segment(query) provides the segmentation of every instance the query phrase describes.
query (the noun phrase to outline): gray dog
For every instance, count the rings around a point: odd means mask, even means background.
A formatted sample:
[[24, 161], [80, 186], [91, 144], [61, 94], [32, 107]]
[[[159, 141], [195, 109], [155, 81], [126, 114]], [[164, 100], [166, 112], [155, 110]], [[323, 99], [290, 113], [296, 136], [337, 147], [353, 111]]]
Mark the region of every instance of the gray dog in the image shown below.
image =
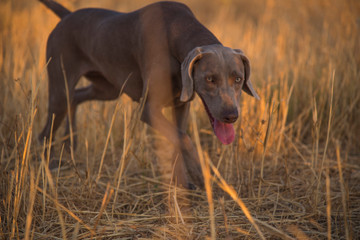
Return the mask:
[[[49, 91], [48, 119], [45, 126], [39, 137], [40, 142], [50, 137], [53, 113], [55, 117], [53, 128], [54, 134], [67, 114], [67, 90], [70, 98], [71, 108], [65, 133], [69, 135], [69, 117], [76, 132], [75, 115], [77, 106], [84, 101], [93, 100], [114, 100], [123, 92], [136, 101], [146, 97], [141, 120], [153, 127], [173, 143], [179, 153], [179, 157], [174, 166], [174, 180], [178, 186], [192, 187], [189, 175], [194, 184], [203, 187], [203, 176], [197, 153], [186, 131], [190, 102], [196, 92], [202, 100], [215, 134], [223, 144], [230, 144], [235, 138], [233, 124], [238, 118], [241, 90], [258, 99], [250, 81], [250, 62], [241, 50], [224, 47], [213, 34], [198, 21], [188, 7], [183, 4], [174, 2], [161, 2], [152, 4], [133, 12], [123, 13], [101, 9], [82, 9], [72, 12], [52, 0], [39, 0], [62, 19], [48, 37], [47, 48]], [[163, 116], [162, 109], [167, 106], [172, 106], [175, 122], [171, 123]], [[84, 76], [92, 83], [87, 87], [75, 89], [80, 76]]]

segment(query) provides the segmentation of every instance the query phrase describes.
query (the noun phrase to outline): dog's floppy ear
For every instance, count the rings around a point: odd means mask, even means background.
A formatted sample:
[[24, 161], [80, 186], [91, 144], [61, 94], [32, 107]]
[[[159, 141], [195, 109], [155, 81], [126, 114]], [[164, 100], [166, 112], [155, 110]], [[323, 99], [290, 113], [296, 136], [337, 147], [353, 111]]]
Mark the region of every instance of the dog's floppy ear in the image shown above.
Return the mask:
[[180, 99], [181, 102], [185, 102], [189, 101], [193, 98], [194, 94], [194, 83], [192, 74], [193, 72], [193, 67], [196, 61], [200, 59], [202, 56], [202, 47], [198, 47], [190, 51], [184, 60], [181, 65], [182, 88]]
[[245, 82], [243, 86], [243, 91], [244, 91], [251, 96], [255, 97], [258, 100], [260, 100], [260, 98], [254, 89], [250, 80], [250, 63], [248, 59], [240, 49], [233, 49], [234, 53], [237, 55], [239, 55], [244, 65], [245, 75]]

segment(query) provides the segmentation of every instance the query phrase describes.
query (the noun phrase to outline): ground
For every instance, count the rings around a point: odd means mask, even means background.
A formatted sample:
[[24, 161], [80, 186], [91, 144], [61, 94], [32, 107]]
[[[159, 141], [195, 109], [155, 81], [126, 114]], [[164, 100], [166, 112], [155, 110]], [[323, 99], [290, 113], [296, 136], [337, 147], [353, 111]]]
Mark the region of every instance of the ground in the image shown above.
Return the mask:
[[[201, 101], [196, 97], [192, 104], [188, 132], [199, 150], [199, 154], [205, 161], [204, 175], [208, 182], [207, 189], [187, 190], [176, 188], [170, 183], [171, 163], [175, 156], [170, 143], [139, 120], [140, 107], [125, 96], [114, 102], [88, 102], [79, 107], [77, 123], [78, 147], [72, 154], [62, 150], [61, 128], [53, 147], [65, 165], [58, 170], [52, 171], [47, 167], [49, 159], [37, 138], [45, 122], [47, 106], [47, 81], [45, 55], [46, 39], [59, 20], [56, 16], [37, 1], [16, 1], [4, 0], [0, 5], [0, 238], [5, 239], [282, 239], [357, 239], [360, 234], [360, 109], [360, 47], [359, 2], [354, 0], [340, 1], [277, 1], [267, 0], [245, 1], [241, 0], [185, 1], [202, 23], [210, 29], [224, 45], [243, 50], [251, 62], [251, 79], [261, 99], [258, 101], [244, 94], [241, 101], [241, 116], [235, 125], [236, 135], [234, 143], [225, 147], [215, 137]], [[82, 1], [58, 0], [71, 10], [86, 7], [101, 7], [127, 12], [145, 5], [150, 1]], [[88, 84], [84, 78], [79, 85]]]

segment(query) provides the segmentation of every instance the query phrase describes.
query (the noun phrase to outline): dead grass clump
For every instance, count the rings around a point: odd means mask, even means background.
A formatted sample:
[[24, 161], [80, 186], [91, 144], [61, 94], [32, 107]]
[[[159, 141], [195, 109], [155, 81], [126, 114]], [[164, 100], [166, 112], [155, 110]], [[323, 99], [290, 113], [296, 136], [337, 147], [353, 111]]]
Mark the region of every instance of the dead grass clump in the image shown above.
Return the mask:
[[[59, 133], [53, 147], [65, 163], [61, 170], [50, 172], [47, 166], [49, 159], [43, 154], [46, 146], [40, 146], [36, 139], [45, 118], [47, 95], [47, 84], [44, 57], [46, 38], [59, 19], [38, 3], [18, 0], [0, 2], [0, 238], [5, 239], [202, 239], [354, 239], [360, 235], [360, 142], [358, 137], [360, 133], [360, 84], [359, 20], [360, 6], [357, 1], [305, 1], [299, 2], [262, 0], [252, 1], [186, 1], [203, 23], [213, 31], [226, 46], [243, 49], [252, 63], [252, 79], [261, 97], [260, 102], [243, 95], [241, 118], [236, 125], [237, 138], [231, 146], [222, 146], [214, 136], [201, 103], [197, 98], [192, 105], [189, 129], [202, 159], [207, 190], [187, 191], [175, 188], [170, 183], [172, 168], [166, 164], [174, 159], [173, 149], [164, 138], [139, 121], [141, 106], [133, 103], [125, 96], [113, 103], [90, 102], [79, 107], [78, 122], [78, 149], [72, 155], [64, 152]], [[145, 5], [147, 1], [127, 1], [117, 2], [108, 0], [100, 5], [94, 1], [60, 1], [72, 9], [91, 6], [106, 7], [126, 11]]]

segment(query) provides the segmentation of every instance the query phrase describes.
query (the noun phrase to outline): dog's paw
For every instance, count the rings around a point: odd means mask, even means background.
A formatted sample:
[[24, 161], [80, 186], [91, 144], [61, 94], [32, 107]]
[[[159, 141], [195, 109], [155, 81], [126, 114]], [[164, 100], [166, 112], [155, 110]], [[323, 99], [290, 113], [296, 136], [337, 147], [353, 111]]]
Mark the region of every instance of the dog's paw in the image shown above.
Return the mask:
[[187, 189], [192, 190], [196, 190], [196, 185], [192, 184], [194, 183], [189, 182], [188, 185]]
[[65, 170], [66, 170], [70, 168], [69, 164], [65, 161], [64, 160], [60, 162], [60, 160], [58, 159], [51, 159], [48, 166], [49, 170], [53, 172], [56, 171], [60, 170], [58, 169]]
[[75, 137], [74, 138], [72, 144], [71, 141], [69, 138], [65, 140], [64, 139], [63, 145], [64, 143], [64, 149], [69, 153], [71, 153], [71, 149], [72, 147], [74, 151], [76, 150], [77, 146], [77, 141]]

